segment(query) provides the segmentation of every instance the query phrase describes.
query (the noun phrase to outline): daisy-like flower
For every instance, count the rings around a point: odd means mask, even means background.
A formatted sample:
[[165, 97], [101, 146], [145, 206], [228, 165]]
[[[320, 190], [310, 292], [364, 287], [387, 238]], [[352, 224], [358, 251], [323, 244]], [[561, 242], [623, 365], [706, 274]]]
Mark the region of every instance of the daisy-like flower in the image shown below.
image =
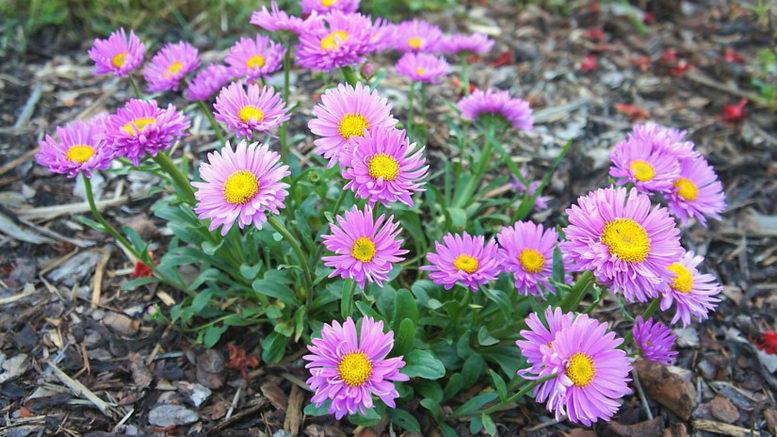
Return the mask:
[[187, 88], [183, 94], [188, 100], [197, 101], [205, 101], [209, 99], [227, 83], [232, 79], [232, 75], [227, 67], [219, 64], [214, 64], [206, 67], [199, 72], [193, 79], [189, 81]]
[[649, 361], [665, 365], [671, 365], [679, 353], [672, 349], [675, 341], [676, 337], [668, 327], [659, 322], [654, 322], [651, 317], [645, 322], [641, 316], [636, 317], [632, 331], [634, 340], [641, 352], [641, 356]]
[[496, 279], [500, 272], [500, 267], [496, 242], [492, 239], [486, 242], [484, 236], [472, 236], [465, 232], [461, 235], [448, 233], [443, 238], [442, 243], [435, 241], [435, 251], [427, 254], [427, 261], [431, 264], [420, 267], [420, 269], [429, 272], [429, 278], [435, 283], [450, 290], [457, 282], [475, 292], [480, 286]]
[[455, 34], [443, 37], [439, 45], [439, 50], [445, 54], [456, 55], [470, 55], [468, 54], [482, 55], [488, 53], [494, 45], [494, 41], [489, 38], [485, 35], [480, 33], [468, 34]]
[[394, 49], [404, 52], [416, 52], [433, 53], [438, 50], [438, 46], [443, 36], [441, 29], [437, 26], [423, 20], [417, 19], [400, 22], [396, 27], [394, 42]]
[[221, 90], [214, 105], [216, 119], [226, 124], [229, 130], [242, 137], [250, 138], [253, 131], [262, 132], [271, 131], [290, 118], [285, 105], [280, 95], [271, 87], [267, 86], [261, 87], [256, 84], [248, 85], [246, 90], [242, 82], [234, 82]]
[[297, 51], [297, 62], [300, 66], [317, 71], [330, 71], [334, 69], [361, 63], [365, 60], [364, 56], [376, 50], [378, 42], [373, 36], [373, 22], [367, 17], [357, 13], [344, 13], [340, 11], [332, 11], [329, 15], [322, 16], [306, 25], [300, 36]]
[[653, 122], [633, 126], [632, 130], [628, 135], [624, 142], [640, 144], [650, 150], [674, 156], [678, 159], [691, 158], [698, 156], [694, 143], [685, 139], [685, 132], [677, 129], [664, 127]]
[[685, 224], [693, 217], [706, 227], [707, 218], [721, 220], [720, 213], [726, 208], [725, 197], [722, 185], [713, 169], [703, 157], [698, 156], [694, 158], [680, 160], [679, 175], [665, 195], [670, 212], [679, 218], [682, 223]]
[[107, 119], [105, 132], [106, 140], [114, 150], [116, 155], [127, 158], [135, 165], [139, 165], [140, 159], [147, 155], [154, 156], [160, 151], [165, 150], [184, 137], [190, 125], [189, 120], [171, 104], [165, 109], [159, 108], [155, 100], [145, 100], [131, 99], [121, 108]]
[[263, 29], [269, 32], [286, 31], [298, 34], [301, 32], [304, 26], [304, 20], [299, 17], [289, 15], [278, 7], [277, 3], [273, 0], [271, 3], [271, 8], [268, 12], [267, 6], [263, 6], [261, 10], [254, 11], [250, 19], [250, 23]]
[[423, 191], [424, 179], [427, 175], [428, 166], [423, 154], [423, 147], [411, 154], [416, 147], [415, 143], [411, 144], [403, 131], [393, 128], [379, 128], [368, 131], [364, 136], [357, 138], [351, 166], [343, 170], [343, 177], [348, 181], [343, 188], [353, 190], [359, 198], [367, 199], [372, 207], [377, 201], [387, 206], [395, 200], [412, 207], [414, 204], [411, 196], [416, 192]]
[[383, 322], [367, 317], [361, 318], [361, 328], [357, 336], [357, 327], [349, 316], [341, 326], [336, 320], [322, 327], [320, 338], [313, 338], [308, 348], [310, 354], [303, 357], [312, 376], [306, 382], [315, 393], [310, 401], [320, 407], [327, 400], [331, 401], [328, 412], [335, 415], [338, 420], [347, 415], [365, 412], [374, 407], [373, 394], [389, 407], [395, 408], [395, 400], [399, 395], [393, 382], [409, 381], [409, 377], [399, 371], [405, 364], [402, 356], [386, 358], [394, 345], [394, 335], [392, 331], [383, 333]]
[[513, 128], [526, 131], [531, 131], [533, 127], [533, 114], [528, 102], [522, 99], [516, 98], [512, 98], [507, 91], [495, 91], [490, 89], [485, 91], [480, 90], [476, 90], [471, 94], [461, 99], [457, 105], [462, 114], [462, 118], [466, 120], [475, 122], [484, 116], [494, 116], [503, 120], [510, 124]]
[[667, 288], [671, 278], [667, 267], [681, 256], [682, 250], [679, 239], [679, 231], [667, 210], [659, 206], [651, 207], [650, 198], [634, 189], [616, 188], [602, 188], [580, 197], [575, 205], [566, 210], [570, 222], [564, 231], [567, 240], [559, 244], [568, 262], [571, 271], [591, 270], [600, 282], [610, 287], [613, 292], [623, 293], [627, 300], [643, 302], [658, 296], [659, 292]]
[[552, 276], [553, 260], [553, 252], [557, 242], [558, 236], [554, 229], [544, 229], [543, 226], [529, 221], [518, 221], [511, 227], [504, 227], [496, 237], [500, 247], [499, 254], [502, 270], [513, 273], [516, 289], [519, 294], [544, 296], [544, 291], [555, 292], [555, 288], [550, 284], [549, 280]]
[[56, 139], [48, 134], [40, 143], [40, 150], [35, 157], [36, 161], [41, 165], [46, 167], [52, 172], [66, 175], [72, 178], [82, 172], [87, 176], [91, 176], [91, 171], [104, 169], [110, 166], [113, 155], [113, 151], [104, 140], [104, 118], [98, 118], [86, 122], [80, 121], [75, 121], [63, 126], [56, 128]]
[[401, 231], [399, 225], [393, 218], [380, 215], [377, 219], [373, 219], [373, 213], [371, 207], [366, 207], [364, 211], [359, 211], [355, 205], [350, 211], [346, 211], [343, 216], [336, 216], [336, 223], [330, 223], [330, 234], [323, 236], [324, 246], [335, 255], [322, 257], [326, 266], [334, 269], [328, 277], [339, 276], [344, 279], [353, 279], [363, 290], [368, 282], [373, 282], [380, 286], [386, 281], [394, 263], [401, 262], [408, 251], [400, 248], [403, 240], [398, 237]]
[[254, 39], [243, 37], [231, 47], [224, 61], [229, 66], [232, 76], [255, 80], [266, 76], [280, 69], [284, 53], [284, 49], [282, 45], [273, 42], [266, 36], [256, 34]]
[[207, 158], [208, 162], [200, 164], [199, 173], [203, 181], [191, 183], [197, 190], [195, 194], [197, 204], [194, 211], [200, 219], [210, 219], [209, 230], [212, 231], [221, 226], [221, 235], [226, 235], [236, 221], [241, 228], [251, 225], [261, 229], [267, 218], [266, 213], [278, 214], [283, 207], [289, 185], [281, 180], [291, 174], [287, 165], [281, 163], [279, 154], [270, 150], [267, 144], [248, 143], [244, 140], [239, 142], [234, 151], [228, 141], [220, 151], [210, 152]]
[[554, 412], [557, 420], [566, 415], [570, 421], [588, 426], [600, 419], [608, 420], [617, 412], [622, 397], [631, 393], [628, 385], [631, 368], [630, 360], [625, 351], [618, 348], [624, 339], [617, 338], [613, 332], [607, 332], [607, 323], [601, 323], [581, 313], [569, 326], [559, 330], [551, 342], [544, 347], [544, 366], [539, 373], [539, 377], [555, 374], [556, 377], [546, 382], [550, 383], [543, 392], [548, 394], [546, 406], [549, 411]]
[[700, 321], [706, 319], [710, 311], [714, 310], [720, 298], [716, 296], [722, 292], [722, 288], [713, 275], [700, 273], [696, 267], [704, 260], [702, 256], [697, 256], [691, 251], [684, 254], [666, 268], [670, 273], [670, 288], [663, 292], [660, 307], [662, 311], [667, 311], [675, 304], [675, 313], [671, 321], [672, 325], [680, 320], [683, 326], [690, 325], [692, 316]]
[[[532, 374], [539, 374], [545, 367], [545, 356], [552, 354], [552, 342], [558, 332], [569, 327], [575, 318], [573, 313], [563, 313], [560, 307], [555, 308], [547, 307], [544, 314], [545, 324], [536, 313], [530, 314], [525, 320], [528, 329], [519, 331], [523, 339], [515, 342], [530, 365], [527, 369], [519, 370], [517, 374], [523, 377]], [[553, 385], [547, 382], [540, 385], [535, 392], [540, 391], [546, 385]], [[543, 402], [547, 395], [541, 400], [537, 398], [538, 402]]]
[[425, 53], [409, 53], [404, 54], [399, 60], [396, 65], [397, 72], [413, 81], [436, 84], [439, 83], [441, 78], [449, 73], [449, 65], [443, 58]]
[[629, 136], [626, 140], [616, 145], [610, 155], [612, 163], [609, 173], [621, 185], [631, 183], [642, 192], [651, 193], [668, 191], [678, 176], [680, 169], [679, 160], [673, 155], [655, 148], [649, 143], [641, 141], [635, 141], [635, 136]]
[[315, 11], [316, 12], [325, 14], [334, 11], [340, 11], [346, 13], [351, 13], [356, 12], [359, 6], [359, 0], [300, 0], [300, 6], [304, 15], [310, 14]]
[[391, 107], [386, 98], [380, 96], [377, 91], [371, 91], [368, 87], [358, 83], [355, 88], [348, 84], [342, 84], [325, 92], [321, 97], [321, 103], [312, 108], [315, 118], [308, 122], [308, 126], [312, 133], [320, 137], [314, 141], [315, 151], [329, 160], [329, 167], [333, 166], [339, 162], [343, 166], [350, 165], [353, 154], [354, 143], [357, 138], [362, 137], [371, 130], [383, 127], [387, 128], [395, 126], [398, 121], [391, 116]]
[[99, 75], [111, 73], [119, 77], [124, 77], [128, 75], [142, 63], [145, 52], [145, 47], [132, 30], [128, 36], [122, 27], [114, 32], [106, 39], [95, 39], [89, 53], [90, 58], [95, 62], [95, 68], [94, 72]]
[[190, 72], [196, 69], [199, 65], [198, 50], [188, 43], [183, 41], [174, 44], [170, 43], [166, 44], [152, 59], [146, 66], [143, 71], [144, 78], [148, 83], [148, 89], [152, 92], [159, 92], [171, 90], [178, 90], [181, 80]]

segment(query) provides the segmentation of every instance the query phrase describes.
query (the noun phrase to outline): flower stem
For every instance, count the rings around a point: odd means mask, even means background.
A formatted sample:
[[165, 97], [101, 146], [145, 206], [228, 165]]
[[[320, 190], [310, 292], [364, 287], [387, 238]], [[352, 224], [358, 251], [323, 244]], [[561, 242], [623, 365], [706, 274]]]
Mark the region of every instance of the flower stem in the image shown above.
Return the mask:
[[414, 138], [413, 134], [414, 126], [414, 108], [415, 84], [411, 84], [408, 94], [407, 102], [408, 102], [407, 116], [406, 125], [406, 129], [408, 137]]
[[225, 139], [221, 127], [215, 119], [211, 111], [207, 107], [203, 101], [197, 101], [198, 107], [208, 120], [210, 124], [213, 129], [216, 136], [221, 144], [221, 145], [225, 145]]
[[466, 54], [461, 54], [460, 56], [461, 74], [461, 78], [462, 94], [465, 96], [469, 95], [469, 84], [470, 84], [468, 67], [467, 56]]
[[341, 298], [341, 315], [342, 319], [344, 319], [351, 315], [353, 304], [353, 297], [356, 286], [356, 282], [352, 280], [347, 280], [343, 286], [343, 294]]
[[502, 401], [484, 410], [479, 410], [470, 414], [462, 414], [454, 415], [454, 417], [459, 417], [473, 415], [488, 415], [511, 408], [513, 403], [525, 395], [535, 387], [557, 376], [556, 374], [551, 374], [536, 380], [529, 381], [520, 388], [519, 391]]
[[[642, 314], [642, 319], [645, 320], [651, 317], [659, 307], [661, 299], [662, 298], [658, 297], [653, 299], [649, 305], [646, 309]], [[624, 339], [621, 347], [624, 347], [629, 344], [633, 341], [633, 330], [628, 332]]]
[[427, 140], [428, 132], [427, 114], [426, 109], [427, 104], [426, 97], [426, 87], [424, 83], [419, 84], [419, 103], [421, 115], [421, 121], [423, 128], [422, 132], [423, 134], [423, 138], [417, 140], [421, 142], [421, 144], [426, 144]]
[[495, 130], [495, 126], [492, 124], [488, 126], [485, 136], [485, 145], [481, 153], [480, 159], [475, 168], [474, 172], [468, 180], [466, 185], [461, 195], [456, 198], [455, 206], [461, 208], [467, 205], [478, 187], [490, 161], [493, 150], [495, 140], [494, 136]]
[[183, 196], [183, 201], [191, 205], [195, 205], [196, 203], [194, 192], [192, 187], [188, 179], [173, 162], [169, 156], [164, 152], [159, 152], [153, 158], [156, 163], [172, 178], [173, 182], [176, 187], [178, 192]]
[[584, 271], [572, 287], [569, 294], [566, 296], [561, 305], [562, 310], [566, 312], [574, 310], [579, 304], [585, 295], [589, 287], [594, 281], [594, 274], [590, 271]]
[[82, 173], [82, 178], [83, 180], [88, 204], [92, 213], [95, 218], [109, 234], [113, 236], [115, 240], [123, 246], [138, 260], [144, 260], [140, 253], [134, 248], [132, 244], [111, 225], [107, 221], [99, 210], [97, 209], [93, 194], [92, 186], [88, 177]]
[[[290, 74], [292, 57], [291, 56], [291, 46], [287, 40], [283, 42], [286, 47], [283, 60], [283, 77], [284, 81], [283, 86], [283, 99], [288, 109], [289, 106], [290, 84]], [[281, 149], [281, 158], [285, 163], [289, 164], [289, 151], [287, 123], [286, 121], [279, 126], [278, 132]]]
[[353, 68], [349, 66], [345, 66], [340, 69], [346, 82], [355, 87], [358, 82], [358, 78]]
[[313, 282], [313, 278], [305, 255], [303, 252], [299, 243], [282, 223], [274, 216], [269, 216], [267, 221], [276, 231], [282, 235], [285, 240], [289, 243], [297, 258], [301, 269], [302, 269], [306, 285], [305, 287], [299, 289], [299, 294], [300, 300], [305, 300], [310, 291]]
[[132, 87], [136, 98], [138, 99], [142, 99], [143, 98], [139, 88], [137, 84], [132, 75], [133, 74], [130, 74], [127, 76]]

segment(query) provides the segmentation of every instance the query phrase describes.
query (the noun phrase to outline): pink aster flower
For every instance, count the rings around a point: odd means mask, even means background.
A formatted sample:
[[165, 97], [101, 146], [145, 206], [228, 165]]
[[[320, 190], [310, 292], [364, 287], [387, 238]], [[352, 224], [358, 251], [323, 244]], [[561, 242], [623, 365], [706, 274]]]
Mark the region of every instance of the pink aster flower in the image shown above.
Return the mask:
[[667, 267], [671, 276], [669, 289], [663, 292], [660, 307], [662, 311], [667, 311], [675, 304], [675, 313], [671, 321], [672, 324], [682, 321], [683, 326], [690, 325], [692, 316], [700, 321], [706, 319], [710, 311], [714, 310], [720, 299], [718, 295], [722, 292], [722, 288], [713, 275], [700, 273], [697, 267], [704, 259], [700, 256], [696, 256], [693, 251], [688, 251]]
[[725, 198], [722, 185], [713, 169], [703, 157], [698, 156], [694, 158], [684, 159], [680, 161], [679, 177], [674, 180], [672, 185], [665, 195], [670, 212], [679, 218], [682, 223], [686, 224], [691, 217], [699, 221], [705, 227], [708, 219], [722, 220], [720, 214], [726, 207]]
[[145, 52], [145, 47], [132, 30], [128, 36], [122, 27], [114, 32], [106, 39], [95, 39], [89, 53], [90, 58], [95, 62], [95, 68], [94, 72], [99, 75], [112, 73], [119, 77], [124, 77], [128, 75], [142, 63]]
[[266, 6], [263, 6], [261, 10], [254, 11], [250, 19], [250, 23], [263, 29], [269, 32], [286, 31], [298, 34], [301, 32], [304, 26], [304, 20], [299, 17], [289, 15], [279, 8], [275, 0], [271, 1], [271, 9], [268, 11]]
[[416, 192], [425, 191], [422, 187], [428, 170], [422, 148], [412, 152], [416, 147], [415, 143], [411, 144], [403, 131], [395, 128], [379, 128], [368, 131], [363, 137], [357, 137], [351, 166], [343, 170], [343, 177], [348, 181], [343, 188], [353, 190], [359, 198], [367, 199], [371, 207], [378, 201], [387, 206], [395, 200], [412, 207], [414, 204], [411, 196]]
[[227, 67], [219, 64], [214, 64], [206, 67], [199, 72], [188, 84], [187, 88], [183, 94], [188, 100], [197, 101], [205, 101], [209, 99], [227, 83], [232, 79], [232, 75]]
[[423, 20], [417, 19], [402, 22], [396, 25], [394, 44], [394, 49], [404, 52], [416, 52], [433, 53], [437, 51], [440, 42], [443, 36], [441, 29], [437, 26]]
[[144, 78], [148, 83], [148, 89], [152, 92], [159, 92], [171, 90], [178, 90], [181, 80], [190, 72], [196, 69], [199, 65], [198, 50], [186, 42], [180, 42], [178, 43], [168, 43], [152, 58], [151, 62], [147, 64], [143, 71]]
[[203, 182], [193, 182], [197, 204], [194, 211], [201, 220], [210, 219], [209, 230], [212, 231], [221, 226], [221, 235], [225, 236], [236, 221], [240, 229], [250, 225], [261, 229], [267, 218], [266, 213], [278, 214], [284, 206], [288, 185], [282, 179], [290, 175], [289, 167], [281, 163], [279, 154], [270, 150], [267, 144], [248, 143], [244, 140], [239, 142], [234, 151], [228, 141], [219, 151], [209, 153], [207, 157], [208, 162], [200, 164], [199, 173]]
[[340, 11], [333, 11], [329, 14], [311, 21], [301, 33], [297, 50], [297, 62], [300, 66], [317, 71], [330, 71], [334, 69], [361, 63], [365, 60], [364, 56], [376, 50], [378, 41], [373, 39], [373, 23], [369, 18], [357, 13], [344, 13]]
[[266, 76], [280, 69], [284, 53], [284, 49], [282, 45], [273, 42], [266, 36], [256, 34], [254, 39], [243, 37], [231, 47], [225, 59], [225, 63], [229, 66], [232, 77], [245, 78], [252, 81]]
[[104, 140], [104, 118], [97, 118], [86, 122], [80, 121], [75, 121], [60, 127], [56, 128], [56, 139], [48, 134], [40, 143], [40, 150], [35, 157], [36, 161], [41, 165], [46, 167], [52, 172], [66, 175], [72, 178], [82, 172], [90, 178], [92, 170], [100, 170], [109, 167], [113, 156], [113, 151]]
[[323, 13], [325, 14], [334, 11], [340, 11], [346, 13], [351, 13], [356, 12], [359, 6], [359, 0], [301, 0], [300, 5], [303, 15], [311, 14], [313, 12]]
[[634, 140], [635, 136], [629, 136], [626, 140], [616, 145], [610, 156], [612, 163], [609, 173], [621, 186], [631, 182], [639, 191], [648, 193], [663, 192], [669, 190], [679, 174], [680, 167], [678, 159], [673, 155], [653, 147], [650, 143]]
[[468, 34], [455, 34], [443, 37], [439, 45], [439, 50], [444, 53], [454, 55], [467, 55], [472, 54], [479, 55], [483, 55], [489, 52], [494, 45], [494, 41], [489, 38], [485, 35], [480, 33]]
[[457, 283], [476, 291], [480, 286], [496, 279], [500, 272], [500, 266], [497, 254], [498, 250], [495, 241], [492, 239], [486, 242], [484, 236], [471, 236], [465, 232], [461, 235], [448, 233], [443, 238], [442, 243], [435, 241], [435, 251], [427, 254], [427, 259], [430, 264], [419, 269], [430, 272], [428, 277], [435, 283], [449, 289]]
[[413, 81], [436, 84], [440, 82], [440, 79], [448, 73], [449, 69], [448, 63], [442, 58], [430, 54], [424, 53], [415, 54], [410, 52], [404, 54], [399, 60], [396, 65], [397, 72]]
[[[547, 387], [537, 393], [548, 394], [546, 406], [548, 411], [554, 412], [557, 420], [566, 415], [571, 422], [583, 424], [589, 426], [600, 419], [608, 420], [617, 412], [622, 397], [631, 393], [628, 385], [630, 372], [632, 368], [629, 358], [624, 350], [617, 348], [624, 340], [616, 337], [614, 332], [607, 332], [607, 323], [601, 323], [583, 314], [579, 314], [570, 325], [557, 331], [552, 341], [541, 347], [543, 354], [544, 365], [537, 376], [542, 377], [555, 374], [556, 377], [546, 382]], [[547, 399], [537, 397], [537, 401], [542, 402]]]
[[677, 129], [664, 127], [651, 122], [633, 126], [632, 130], [628, 135], [625, 142], [639, 144], [653, 151], [674, 156], [678, 159], [691, 158], [698, 156], [698, 152], [695, 149], [694, 143], [685, 138], [686, 132]]
[[145, 100], [131, 99], [106, 120], [106, 140], [114, 150], [116, 155], [127, 158], [135, 165], [139, 165], [140, 159], [146, 155], [155, 156], [158, 152], [166, 149], [185, 136], [190, 124], [189, 120], [171, 104], [165, 109], [158, 108], [156, 100]]
[[495, 116], [502, 119], [508, 123], [514, 128], [520, 130], [531, 131], [533, 127], [533, 114], [528, 102], [522, 99], [512, 98], [507, 91], [495, 91], [490, 89], [485, 91], [480, 90], [476, 90], [471, 94], [461, 99], [457, 105], [462, 114], [462, 118], [469, 121], [477, 121], [484, 116]]
[[393, 127], [398, 121], [391, 116], [391, 108], [386, 98], [380, 96], [377, 91], [371, 91], [368, 87], [358, 83], [355, 88], [347, 84], [342, 84], [325, 92], [321, 97], [321, 103], [312, 108], [315, 118], [309, 121], [308, 126], [312, 133], [320, 137], [314, 141], [316, 153], [323, 155], [329, 162], [330, 167], [338, 163], [344, 166], [350, 165], [353, 154], [354, 143], [356, 139], [365, 135], [369, 130], [385, 127]]
[[616, 188], [601, 188], [577, 199], [577, 203], [567, 210], [569, 225], [563, 230], [567, 240], [559, 245], [569, 263], [570, 271], [591, 270], [600, 282], [610, 287], [613, 292], [623, 293], [627, 300], [643, 302], [658, 296], [659, 292], [667, 288], [671, 277], [667, 269], [670, 264], [679, 258], [682, 253], [679, 238], [679, 230], [665, 208], [657, 206], [651, 207], [650, 198], [634, 189]]
[[649, 361], [664, 365], [671, 365], [679, 353], [672, 349], [676, 338], [670, 329], [666, 326], [659, 322], [654, 322], [651, 317], [646, 321], [639, 315], [635, 320], [632, 332], [634, 340], [641, 352], [641, 356]]
[[261, 87], [256, 84], [248, 85], [246, 90], [242, 82], [234, 82], [221, 90], [214, 105], [216, 119], [226, 124], [229, 130], [242, 137], [251, 138], [253, 131], [262, 132], [271, 131], [290, 118], [285, 105], [280, 95], [271, 87], [267, 86]]
[[359, 211], [355, 205], [350, 211], [346, 211], [343, 216], [336, 216], [337, 224], [330, 223], [330, 234], [323, 236], [324, 246], [335, 255], [322, 257], [326, 266], [334, 269], [328, 277], [339, 276], [344, 279], [353, 279], [363, 290], [368, 282], [373, 282], [380, 286], [386, 281], [394, 263], [401, 262], [408, 251], [401, 249], [402, 239], [398, 238], [401, 231], [399, 225], [393, 218], [380, 215], [377, 219], [373, 219], [373, 213], [371, 207], [366, 207], [364, 211]]
[[553, 293], [555, 289], [548, 280], [552, 277], [553, 259], [553, 252], [557, 242], [558, 235], [554, 229], [544, 229], [543, 226], [529, 221], [518, 221], [511, 227], [505, 227], [496, 235], [500, 247], [499, 254], [500, 263], [503, 271], [512, 272], [514, 277], [516, 290], [519, 294], [544, 296], [544, 290]]
[[338, 420], [347, 415], [365, 412], [373, 407], [373, 394], [389, 407], [395, 408], [395, 400], [399, 395], [393, 382], [409, 381], [409, 377], [399, 371], [405, 364], [402, 356], [386, 358], [394, 345], [394, 335], [392, 331], [383, 333], [383, 322], [367, 317], [361, 318], [361, 328], [358, 334], [354, 321], [349, 316], [341, 326], [336, 320], [322, 327], [320, 338], [313, 338], [308, 348], [310, 354], [302, 357], [307, 361], [306, 368], [310, 369], [311, 376], [306, 382], [315, 393], [310, 400], [317, 406], [322, 406], [327, 399], [331, 401], [328, 412], [335, 415]]

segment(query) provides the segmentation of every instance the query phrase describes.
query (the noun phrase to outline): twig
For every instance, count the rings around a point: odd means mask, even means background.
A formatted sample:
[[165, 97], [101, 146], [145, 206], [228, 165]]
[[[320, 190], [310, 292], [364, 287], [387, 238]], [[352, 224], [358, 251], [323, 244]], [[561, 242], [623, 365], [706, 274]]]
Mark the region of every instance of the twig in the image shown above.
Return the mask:
[[267, 404], [267, 400], [265, 398], [261, 398], [253, 405], [229, 418], [225, 418], [222, 422], [215, 426], [210, 430], [211, 432], [218, 431], [224, 429], [237, 422], [245, 417], [255, 413], [261, 409]]
[[0, 298], [0, 306], [6, 305], [15, 302], [31, 295], [35, 294], [35, 289], [33, 288], [30, 290], [26, 290], [21, 293], [14, 295], [2, 298]]
[[239, 396], [241, 392], [242, 387], [238, 387], [238, 388], [233, 398], [225, 417], [225, 421], [231, 417], [234, 410], [239, 399]]
[[95, 268], [92, 284], [91, 305], [93, 309], [99, 305], [101, 296], [101, 286], [104, 273], [105, 267], [110, 258], [112, 251], [109, 245], [100, 249], [99, 251], [101, 255]]
[[634, 383], [637, 389], [638, 394], [643, 407], [649, 420], [653, 420], [653, 416], [646, 397], [642, 387], [636, 370], [632, 368], [631, 372], [633, 377]]
[[768, 107], [768, 102], [766, 102], [757, 94], [741, 90], [735, 86], [731, 85], [727, 85], [716, 81], [697, 70], [693, 71], [686, 72], [685, 77], [692, 81], [708, 87], [750, 100], [752, 102], [761, 106]]
[[36, 82], [29, 97], [28, 98], [16, 122], [13, 127], [17, 129], [24, 127], [32, 116], [43, 91], [43, 82]]
[[[45, 221], [67, 214], [79, 214], [87, 212], [90, 210], [89, 206], [87, 202], [76, 203], [44, 207], [33, 208], [21, 210], [11, 210], [19, 217], [29, 219], [41, 219]], [[144, 193], [137, 197], [123, 196], [111, 199], [97, 201], [95, 202], [98, 209], [102, 210], [122, 205], [131, 201], [143, 200], [151, 196], [147, 193]]]
[[77, 396], [83, 397], [90, 402], [105, 415], [111, 417], [109, 409], [110, 405], [101, 399], [80, 382], [71, 378], [54, 364], [50, 359], [48, 363], [55, 376], [73, 392]]
[[35, 148], [24, 153], [18, 157], [7, 163], [0, 168], [0, 175], [2, 175], [13, 169], [17, 168], [20, 164], [30, 159], [39, 151], [39, 147], [35, 147]]

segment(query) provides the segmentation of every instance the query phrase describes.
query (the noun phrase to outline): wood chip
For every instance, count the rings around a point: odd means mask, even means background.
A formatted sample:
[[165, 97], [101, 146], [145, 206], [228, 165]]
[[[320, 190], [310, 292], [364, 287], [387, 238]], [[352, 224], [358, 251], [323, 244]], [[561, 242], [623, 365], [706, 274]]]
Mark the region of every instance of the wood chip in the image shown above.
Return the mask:
[[299, 431], [303, 420], [302, 407], [304, 400], [304, 393], [297, 385], [292, 385], [292, 389], [289, 397], [288, 404], [284, 421], [284, 430], [291, 434], [292, 437], [295, 437], [299, 435]]
[[700, 419], [691, 421], [691, 425], [697, 430], [711, 432], [734, 437], [748, 437], [755, 435], [749, 429], [720, 422], [709, 420]]
[[106, 265], [110, 258], [112, 250], [110, 246], [106, 246], [99, 250], [101, 255], [96, 266], [92, 282], [91, 307], [95, 308], [99, 305], [101, 296], [102, 281]]

